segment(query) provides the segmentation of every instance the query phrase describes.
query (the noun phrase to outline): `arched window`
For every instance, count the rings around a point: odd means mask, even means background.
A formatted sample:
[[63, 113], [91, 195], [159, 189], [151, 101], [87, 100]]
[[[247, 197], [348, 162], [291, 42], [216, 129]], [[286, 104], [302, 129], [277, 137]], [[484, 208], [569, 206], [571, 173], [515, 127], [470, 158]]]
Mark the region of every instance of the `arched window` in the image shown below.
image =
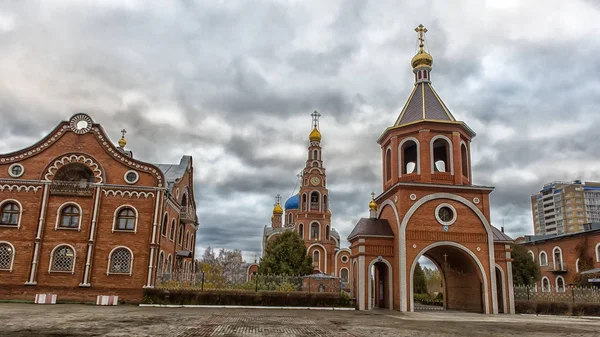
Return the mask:
[[302, 210], [305, 211], [307, 210], [307, 195], [304, 193], [302, 196]]
[[56, 173], [54, 177], [54, 181], [65, 181], [69, 182], [92, 183], [95, 179], [94, 174], [89, 167], [83, 164], [79, 163], [71, 163], [61, 167]]
[[51, 254], [51, 259], [49, 271], [54, 272], [69, 272], [74, 273], [76, 255], [74, 250], [71, 246], [67, 245], [60, 245], [55, 247]]
[[548, 278], [544, 276], [542, 279], [542, 292], [549, 292], [551, 291], [550, 286], [549, 280]]
[[186, 230], [186, 232], [185, 239], [186, 237], [185, 244], [185, 248], [188, 249], [189, 249], [189, 244], [190, 234], [188, 230]]
[[330, 228], [328, 224], [326, 227], [325, 240], [328, 241], [330, 240]]
[[349, 273], [347, 268], [342, 268], [340, 272], [341, 281], [345, 283], [349, 282], [348, 281], [348, 275]]
[[299, 224], [298, 229], [298, 230], [300, 237], [304, 239], [304, 226], [303, 224]]
[[465, 144], [462, 144], [461, 147], [461, 153], [462, 171], [462, 175], [466, 177], [470, 176], [469, 175], [468, 172], [468, 162], [467, 149]]
[[317, 250], [316, 249], [313, 253], [313, 265], [317, 267], [319, 267], [320, 260], [319, 257], [319, 251]]
[[313, 150], [312, 155], [312, 159], [314, 160], [318, 160], [318, 152], [315, 148], [315, 150]]
[[565, 292], [565, 284], [564, 280], [562, 276], [557, 276], [556, 281], [556, 292]]
[[318, 210], [319, 208], [319, 193], [315, 191], [314, 191], [312, 192], [311, 193], [311, 210]]
[[545, 251], [541, 251], [539, 255], [539, 262], [540, 266], [547, 266], [548, 264], [547, 255]]
[[171, 225], [170, 228], [170, 240], [173, 241], [174, 241], [175, 235], [175, 229], [176, 231], [175, 219], [172, 219]]
[[553, 264], [554, 270], [563, 270], [562, 252], [560, 248], [559, 247], [555, 247], [553, 250]]
[[419, 159], [418, 156], [418, 147], [417, 143], [413, 140], [407, 140], [402, 143], [400, 150], [402, 163], [401, 164], [401, 170], [402, 170], [401, 174], [419, 173], [418, 166]]
[[184, 192], [182, 198], [181, 205], [184, 207], [188, 205], [187, 196], [187, 192]]
[[157, 272], [159, 275], [163, 272], [164, 266], [164, 253], [161, 251], [160, 250], [157, 266]]
[[132, 252], [126, 247], [120, 247], [113, 249], [109, 256], [109, 268], [107, 274], [127, 274], [131, 275], [132, 272], [133, 256]]
[[172, 256], [173, 255], [169, 254], [167, 260], [165, 270], [166, 273], [171, 273], [172, 271]]
[[596, 261], [599, 262], [600, 262], [600, 243], [598, 243], [595, 248], [596, 256]]
[[386, 152], [385, 161], [385, 179], [386, 181], [390, 180], [392, 176], [391, 172], [392, 168], [391, 155], [391, 151], [389, 148]]
[[323, 212], [327, 212], [328, 210], [328, 199], [327, 195], [324, 195], [323, 198]]
[[530, 256], [533, 262], [535, 262], [535, 255], [532, 251], [528, 251], [528, 253]]
[[313, 240], [319, 240], [319, 224], [317, 223], [312, 223], [311, 226], [311, 234], [310, 239]]
[[184, 228], [182, 224], [181, 226], [180, 224], [179, 229], [178, 244], [181, 245], [182, 245], [183, 236], [183, 232]]
[[450, 161], [451, 153], [450, 145], [446, 139], [442, 138], [437, 138], [433, 143], [432, 147], [433, 159], [433, 173], [438, 172], [450, 172], [451, 165]]
[[1, 210], [0, 225], [9, 226], [18, 226], [20, 218], [20, 208], [18, 204], [14, 202], [7, 202], [2, 205]]
[[75, 229], [79, 228], [80, 220], [80, 211], [78, 207], [71, 204], [69, 204], [61, 208], [60, 215], [60, 221], [58, 225], [59, 228], [70, 228]]
[[13, 268], [15, 251], [13, 245], [7, 242], [0, 242], [0, 270], [5, 270], [12, 271]]
[[164, 215], [161, 227], [161, 232], [162, 236], [166, 237], [167, 236], [168, 228], [168, 214], [164, 213], [166, 214]]
[[134, 231], [136, 228], [136, 224], [137, 218], [136, 214], [133, 209], [129, 207], [125, 207], [118, 211], [117, 216], [115, 230], [130, 231]]
[[288, 224], [293, 224], [293, 216], [290, 212], [288, 215]]

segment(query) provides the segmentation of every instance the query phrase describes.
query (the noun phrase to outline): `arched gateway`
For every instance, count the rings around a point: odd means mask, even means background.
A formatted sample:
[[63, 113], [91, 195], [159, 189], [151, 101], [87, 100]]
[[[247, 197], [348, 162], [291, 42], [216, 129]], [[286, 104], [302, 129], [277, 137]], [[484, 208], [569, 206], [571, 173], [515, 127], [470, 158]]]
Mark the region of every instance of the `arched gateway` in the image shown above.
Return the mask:
[[394, 125], [386, 129], [378, 140], [382, 150], [383, 192], [369, 203], [370, 217], [361, 219], [350, 234], [353, 289], [359, 309], [386, 308], [403, 311], [414, 311], [413, 277], [415, 265], [421, 257], [426, 257], [434, 263], [442, 275], [441, 283], [445, 309], [487, 313], [514, 313], [511, 258], [512, 239], [490, 224], [489, 195], [494, 187], [472, 185], [470, 143], [475, 134], [465, 123], [456, 120], [431, 86], [432, 57], [424, 50], [423, 35], [427, 30], [421, 25], [416, 30], [419, 34], [420, 49], [411, 62], [415, 76], [414, 88]]

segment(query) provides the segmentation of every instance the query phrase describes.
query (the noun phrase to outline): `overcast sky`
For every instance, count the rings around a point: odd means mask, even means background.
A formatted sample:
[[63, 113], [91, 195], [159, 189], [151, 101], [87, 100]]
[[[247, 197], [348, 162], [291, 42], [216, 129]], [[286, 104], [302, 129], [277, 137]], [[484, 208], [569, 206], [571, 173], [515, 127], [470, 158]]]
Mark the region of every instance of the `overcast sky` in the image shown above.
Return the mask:
[[367, 216], [371, 191], [381, 193], [381, 152], [375, 140], [397, 117], [414, 84], [409, 61], [416, 51], [416, 25], [423, 23], [428, 29], [427, 46], [434, 59], [432, 84], [457, 119], [464, 121], [478, 133], [472, 144], [474, 183], [497, 187], [492, 194], [492, 222], [514, 237], [532, 232], [529, 196], [550, 180], [600, 180], [599, 136], [600, 76], [600, 1], [550, 0], [439, 1], [147, 1], [121, 0], [75, 1], [0, 1], [0, 153], [14, 151], [32, 144], [76, 112], [86, 112], [103, 125], [116, 143], [122, 127], [127, 129], [128, 146], [140, 160], [156, 163], [177, 163], [183, 154], [193, 155], [200, 226], [197, 240], [199, 255], [206, 246], [242, 249], [247, 260], [260, 253], [262, 230], [269, 223], [274, 195], [290, 196], [306, 157], [311, 111], [320, 111], [325, 165], [327, 169], [333, 225], [345, 239], [359, 218]]

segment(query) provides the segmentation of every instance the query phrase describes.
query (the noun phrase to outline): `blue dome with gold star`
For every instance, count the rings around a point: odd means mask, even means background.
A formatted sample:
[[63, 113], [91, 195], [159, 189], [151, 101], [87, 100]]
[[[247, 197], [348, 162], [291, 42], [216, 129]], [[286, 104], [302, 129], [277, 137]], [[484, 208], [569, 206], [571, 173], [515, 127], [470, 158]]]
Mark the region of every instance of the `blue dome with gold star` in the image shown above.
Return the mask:
[[299, 195], [297, 194], [293, 196], [292, 196], [286, 200], [285, 205], [285, 210], [291, 210], [298, 209], [299, 207]]

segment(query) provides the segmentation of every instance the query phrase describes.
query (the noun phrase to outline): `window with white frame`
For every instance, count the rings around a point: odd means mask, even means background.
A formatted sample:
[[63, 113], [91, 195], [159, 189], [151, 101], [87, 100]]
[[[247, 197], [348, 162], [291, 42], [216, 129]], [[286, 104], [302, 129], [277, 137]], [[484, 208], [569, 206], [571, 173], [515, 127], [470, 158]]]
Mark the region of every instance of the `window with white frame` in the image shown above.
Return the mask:
[[172, 219], [170, 230], [170, 232], [169, 237], [171, 241], [174, 241], [176, 227], [175, 226], [175, 219]]
[[124, 247], [114, 248], [109, 257], [109, 267], [108, 274], [127, 274], [131, 275], [132, 272], [133, 256], [131, 252], [128, 248]]
[[543, 277], [542, 280], [542, 292], [549, 292], [551, 291], [550, 287], [550, 283], [548, 278], [547, 277]]
[[565, 292], [565, 282], [562, 276], [557, 276], [556, 281], [556, 292]]
[[319, 251], [315, 250], [313, 253], [313, 265], [317, 267], [319, 267], [320, 260], [319, 259]]
[[75, 253], [74, 249], [70, 246], [66, 245], [59, 245], [52, 251], [51, 255], [50, 272], [74, 272], [75, 264]]
[[183, 225], [180, 225], [179, 227], [178, 244], [181, 245], [182, 245], [183, 237], [184, 232], [183, 231], [184, 228]]
[[161, 235], [165, 237], [167, 236], [168, 226], [168, 214], [165, 214], [163, 220], [161, 227]]
[[60, 219], [57, 227], [60, 228], [78, 229], [80, 222], [80, 212], [79, 208], [75, 205], [70, 204], [61, 208], [60, 213]]
[[164, 268], [164, 253], [161, 251], [160, 250], [157, 266], [157, 273], [160, 274], [161, 274]]
[[172, 269], [172, 256], [173, 255], [169, 254], [167, 259], [166, 266], [164, 272], [169, 273], [171, 273]]
[[600, 262], [600, 244], [599, 242], [596, 246], [595, 253], [596, 251], [596, 261], [599, 262]]
[[548, 261], [546, 252], [545, 251], [541, 251], [539, 257], [539, 265], [542, 266], [546, 266], [548, 265]]
[[13, 246], [10, 243], [6, 242], [1, 242], [0, 245], [0, 270], [5, 270], [12, 271], [14, 260], [15, 251]]
[[341, 281], [345, 283], [349, 282], [348, 281], [348, 269], [344, 268], [342, 268], [340, 273]]
[[555, 247], [553, 250], [553, 264], [554, 270], [563, 270], [562, 257], [562, 252], [560, 248], [559, 247]]
[[124, 207], [118, 211], [116, 218], [115, 230], [124, 231], [134, 231], [136, 228], [136, 224], [137, 218], [136, 214], [132, 208], [128, 207]]
[[7, 226], [13, 226], [18, 227], [19, 223], [21, 211], [19, 205], [15, 202], [10, 201], [3, 204], [1, 208], [0, 225]]
[[532, 251], [528, 251], [528, 253], [530, 256], [533, 262], [535, 262], [535, 255]]

